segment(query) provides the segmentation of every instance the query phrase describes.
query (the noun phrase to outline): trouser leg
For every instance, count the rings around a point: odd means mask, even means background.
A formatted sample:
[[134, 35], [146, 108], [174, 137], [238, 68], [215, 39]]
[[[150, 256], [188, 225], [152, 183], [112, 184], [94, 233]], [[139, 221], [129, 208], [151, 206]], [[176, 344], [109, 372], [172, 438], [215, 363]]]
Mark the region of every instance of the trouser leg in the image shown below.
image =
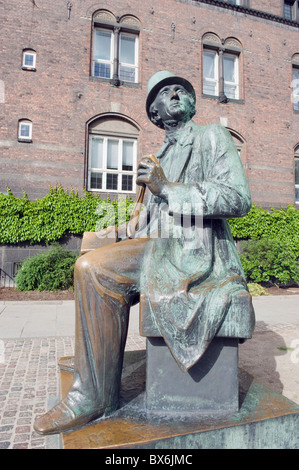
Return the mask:
[[[96, 250], [79, 258], [76, 264], [74, 277], [76, 314], [75, 351], [74, 380], [72, 386], [64, 399], [48, 413], [47, 421], [51, 420], [51, 424], [36, 426], [36, 429], [43, 433], [58, 432], [71, 426], [87, 422], [99, 414], [109, 414], [117, 408], [119, 395], [123, 358], [128, 326], [129, 312], [132, 301], [139, 294], [142, 260], [150, 242], [144, 239], [126, 241]], [[58, 431], [48, 431], [54, 428], [53, 420], [60, 422]], [[67, 422], [67, 415], [73, 418]]]

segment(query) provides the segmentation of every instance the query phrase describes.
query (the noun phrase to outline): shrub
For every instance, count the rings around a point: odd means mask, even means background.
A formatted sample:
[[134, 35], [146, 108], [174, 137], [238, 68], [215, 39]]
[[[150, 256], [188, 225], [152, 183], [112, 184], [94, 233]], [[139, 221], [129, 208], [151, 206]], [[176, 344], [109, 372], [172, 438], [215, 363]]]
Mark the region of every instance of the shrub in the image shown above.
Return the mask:
[[41, 253], [24, 261], [16, 277], [16, 284], [18, 289], [22, 291], [34, 290], [41, 291], [52, 291], [73, 288], [73, 276], [74, 264], [78, 256], [59, 246], [53, 246], [45, 253]]
[[245, 275], [248, 282], [261, 283], [267, 283], [281, 285], [285, 285], [299, 282], [299, 265], [297, 259], [297, 255], [286, 240], [276, 239], [269, 239], [263, 238], [259, 240], [249, 240], [242, 245], [242, 252], [240, 256]]
[[117, 225], [120, 218], [120, 224], [128, 220], [133, 203], [130, 198], [121, 197], [112, 201], [108, 199], [103, 201], [98, 195], [85, 191], [84, 196], [80, 198], [75, 191], [68, 192], [59, 186], [49, 189], [49, 193], [45, 197], [30, 201], [25, 193], [22, 199], [15, 197], [9, 189], [7, 195], [0, 193], [0, 243], [4, 244], [13, 243], [28, 242], [32, 244], [41, 242], [50, 243], [57, 241], [67, 234], [82, 234], [86, 231], [95, 231], [97, 226], [104, 228], [108, 225]]

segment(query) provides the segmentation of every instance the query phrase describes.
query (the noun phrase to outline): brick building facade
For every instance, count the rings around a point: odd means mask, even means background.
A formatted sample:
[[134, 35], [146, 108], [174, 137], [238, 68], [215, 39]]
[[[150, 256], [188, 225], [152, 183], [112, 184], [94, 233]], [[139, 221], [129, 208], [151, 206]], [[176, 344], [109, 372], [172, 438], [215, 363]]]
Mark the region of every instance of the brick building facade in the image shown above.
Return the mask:
[[299, 103], [298, 90], [299, 74], [299, 1], [268, 0], [263, 2], [255, 0], [216, 1], [208, 0], [153, 0], [149, 3], [136, 0], [74, 0], [70, 3], [65, 0], [12, 0], [0, 3], [1, 18], [0, 133], [0, 156], [1, 162], [0, 191], [5, 192], [8, 186], [16, 196], [21, 196], [25, 190], [30, 198], [42, 197], [48, 190], [49, 185], [61, 184], [65, 189], [90, 190], [112, 197], [120, 193], [134, 195], [136, 191], [134, 176], [138, 157], [148, 152], [155, 153], [163, 141], [163, 133], [149, 122], [145, 110], [148, 78], [158, 70], [169, 70], [192, 81], [197, 94], [197, 112], [193, 120], [199, 124], [221, 123], [230, 130], [237, 144], [250, 184], [253, 201], [266, 208], [284, 206], [297, 202], [299, 208]]

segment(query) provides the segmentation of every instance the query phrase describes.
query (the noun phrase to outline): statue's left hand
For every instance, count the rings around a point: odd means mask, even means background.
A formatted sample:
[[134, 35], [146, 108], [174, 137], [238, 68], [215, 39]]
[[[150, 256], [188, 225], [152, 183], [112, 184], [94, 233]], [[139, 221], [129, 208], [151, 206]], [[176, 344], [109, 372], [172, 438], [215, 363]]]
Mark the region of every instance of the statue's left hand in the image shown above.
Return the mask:
[[153, 155], [146, 155], [141, 158], [138, 166], [136, 183], [139, 185], [146, 185], [153, 194], [160, 197], [164, 197], [166, 189], [169, 183], [165, 176], [164, 172], [161, 166]]

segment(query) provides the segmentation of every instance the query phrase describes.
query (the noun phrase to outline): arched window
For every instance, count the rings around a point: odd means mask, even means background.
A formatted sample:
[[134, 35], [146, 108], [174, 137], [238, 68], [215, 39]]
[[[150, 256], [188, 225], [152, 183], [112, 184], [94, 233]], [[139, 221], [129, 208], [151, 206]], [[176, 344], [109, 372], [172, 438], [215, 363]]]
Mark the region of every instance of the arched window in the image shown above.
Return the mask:
[[229, 100], [237, 100], [241, 99], [240, 75], [240, 56], [242, 47], [239, 41], [234, 38], [221, 39], [214, 33], [206, 33], [203, 37], [203, 74], [203, 95], [209, 97], [209, 96], [218, 97], [219, 101], [226, 102]]
[[22, 69], [25, 70], [32, 70], [32, 71], [36, 70], [36, 52], [32, 49], [25, 49], [23, 50], [22, 63]]
[[292, 97], [293, 109], [295, 113], [299, 113], [299, 54], [295, 54], [292, 58]]
[[137, 125], [126, 117], [119, 115], [107, 114], [92, 120], [88, 126], [89, 145], [88, 146], [88, 164], [87, 189], [91, 191], [122, 193], [135, 193], [136, 189], [137, 143], [139, 133], [139, 129]]
[[18, 123], [18, 141], [23, 142], [32, 142], [32, 123], [30, 120], [26, 119], [20, 119]]
[[105, 10], [98, 10], [93, 17], [93, 34], [92, 59], [91, 76], [111, 80], [113, 85], [118, 86], [125, 83], [137, 83], [139, 74], [138, 71], [138, 52], [140, 24], [137, 18], [131, 15], [125, 15], [121, 17], [114, 16], [112, 13]]
[[295, 203], [299, 205], [299, 144], [298, 144], [295, 149], [294, 155], [295, 159]]

